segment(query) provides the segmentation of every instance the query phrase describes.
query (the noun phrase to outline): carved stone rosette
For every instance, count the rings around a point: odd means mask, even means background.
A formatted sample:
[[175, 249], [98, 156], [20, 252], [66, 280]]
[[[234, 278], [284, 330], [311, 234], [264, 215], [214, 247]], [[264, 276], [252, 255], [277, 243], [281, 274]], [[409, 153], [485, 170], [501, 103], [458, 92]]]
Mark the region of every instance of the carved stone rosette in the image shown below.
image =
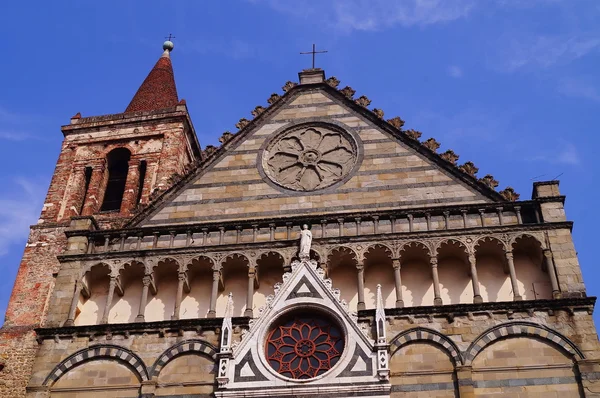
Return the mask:
[[328, 187], [344, 179], [356, 165], [358, 159], [356, 142], [352, 136], [333, 125], [314, 124], [316, 125], [303, 125], [282, 133], [273, 139], [264, 151], [262, 161], [263, 170], [268, 177], [279, 186], [296, 191], [313, 191]]

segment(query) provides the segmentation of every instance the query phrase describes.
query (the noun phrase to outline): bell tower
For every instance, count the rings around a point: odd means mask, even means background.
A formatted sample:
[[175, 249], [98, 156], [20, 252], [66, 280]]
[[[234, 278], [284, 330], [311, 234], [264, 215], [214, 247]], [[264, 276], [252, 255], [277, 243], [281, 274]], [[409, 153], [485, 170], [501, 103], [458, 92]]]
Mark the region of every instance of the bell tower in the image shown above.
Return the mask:
[[[69, 229], [118, 228], [162, 191], [170, 187], [178, 178], [201, 160], [202, 153], [184, 100], [178, 98], [170, 55], [174, 47], [171, 41], [163, 43], [163, 52], [123, 113], [83, 118], [79, 112], [70, 119], [70, 124], [61, 127], [64, 138], [56, 166], [38, 223], [32, 226], [8, 305], [4, 324], [0, 331], [0, 368], [9, 363], [22, 363], [26, 366], [20, 371], [1, 376], [11, 388], [24, 389], [37, 347], [35, 328], [44, 326], [51, 294], [59, 279], [58, 273], [60, 266], [57, 256], [68, 250], [65, 231]], [[0, 395], [7, 396], [4, 389], [0, 386]]]
[[79, 112], [61, 129], [65, 137], [52, 181], [42, 212], [40, 223], [68, 221], [73, 216], [94, 216], [99, 223], [110, 225], [123, 221], [149, 202], [152, 195], [167, 188], [175, 176], [183, 174], [191, 165], [199, 161], [202, 155], [185, 102], [178, 97], [170, 54], [174, 46], [170, 40], [163, 44], [163, 53], [137, 91], [124, 113], [83, 118]]

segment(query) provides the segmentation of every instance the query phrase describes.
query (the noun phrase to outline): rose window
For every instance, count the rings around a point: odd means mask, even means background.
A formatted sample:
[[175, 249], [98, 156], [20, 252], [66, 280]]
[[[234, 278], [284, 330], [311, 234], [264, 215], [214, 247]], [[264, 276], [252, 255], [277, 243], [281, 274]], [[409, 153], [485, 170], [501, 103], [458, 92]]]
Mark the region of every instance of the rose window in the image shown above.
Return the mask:
[[263, 160], [263, 168], [268, 176], [279, 185], [289, 189], [301, 191], [312, 191], [328, 187], [344, 179], [356, 164], [357, 158], [356, 146], [354, 140], [348, 133], [336, 130], [335, 126], [327, 127], [322, 126], [306, 127], [294, 129], [276, 138], [266, 151]]
[[325, 373], [337, 363], [343, 351], [344, 345], [344, 339], [339, 327], [328, 318], [305, 314], [300, 314], [287, 319], [279, 324], [268, 333], [266, 344], [266, 357], [269, 364], [275, 371], [284, 376], [295, 379], [310, 379]]

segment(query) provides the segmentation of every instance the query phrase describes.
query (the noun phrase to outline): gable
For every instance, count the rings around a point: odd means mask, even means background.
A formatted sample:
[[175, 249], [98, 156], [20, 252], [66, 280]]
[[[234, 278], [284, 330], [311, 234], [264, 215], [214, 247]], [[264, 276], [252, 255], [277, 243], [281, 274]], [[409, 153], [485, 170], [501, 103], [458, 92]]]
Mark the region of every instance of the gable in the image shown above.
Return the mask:
[[[419, 143], [390, 132], [368, 116], [369, 111], [360, 112], [355, 108], [361, 108], [325, 84], [295, 87], [278, 105], [261, 115], [254, 125], [242, 130], [226, 148], [182, 187], [174, 191], [153, 213], [148, 215], [141, 225], [168, 225], [212, 221], [230, 221], [244, 219], [343, 213], [373, 210], [403, 209], [489, 202], [497, 199], [470, 177], [460, 177], [458, 171], [452, 172], [453, 166], [445, 166], [438, 156], [421, 147]], [[307, 192], [301, 184], [291, 185], [286, 183], [296, 177], [282, 176], [284, 182], [274, 181], [269, 173], [269, 161], [274, 140], [280, 140], [294, 128], [298, 129], [296, 137], [313, 128], [322, 137], [334, 137], [345, 151], [337, 150], [344, 161], [350, 151], [352, 167], [348, 166], [323, 163], [322, 173], [328, 178], [336, 179], [338, 174], [344, 174], [343, 178], [330, 185], [323, 183], [323, 188]], [[310, 188], [320, 188], [317, 174], [313, 173], [304, 184]], [[276, 149], [285, 153], [281, 143]]]

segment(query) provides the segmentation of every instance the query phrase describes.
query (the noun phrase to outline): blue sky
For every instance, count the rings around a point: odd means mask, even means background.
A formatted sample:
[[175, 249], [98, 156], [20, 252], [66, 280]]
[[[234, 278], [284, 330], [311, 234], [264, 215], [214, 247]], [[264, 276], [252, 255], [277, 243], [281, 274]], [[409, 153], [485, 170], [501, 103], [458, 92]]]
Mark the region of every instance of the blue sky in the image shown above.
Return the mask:
[[600, 3], [593, 0], [353, 0], [143, 1], [108, 1], [12, 2], [4, 4], [0, 19], [0, 35], [3, 39], [0, 73], [4, 78], [0, 91], [0, 271], [0, 314], [4, 314], [30, 225], [36, 222], [63, 138], [59, 129], [78, 111], [87, 116], [122, 112], [161, 53], [161, 45], [168, 32], [176, 36], [172, 57], [180, 98], [186, 99], [201, 145], [216, 144], [222, 132], [235, 129], [234, 125], [281, 87], [288, 80], [297, 80], [297, 71], [310, 66], [310, 57], [298, 55], [314, 43], [330, 52], [318, 58], [316, 64], [373, 101], [371, 106], [383, 109], [388, 117], [401, 116], [407, 124], [442, 143], [441, 151], [451, 148], [461, 156], [460, 163], [471, 159], [480, 169], [479, 176], [491, 173], [500, 181], [500, 189], [510, 184], [528, 200], [534, 180], [560, 179], [569, 219], [575, 221], [574, 237], [589, 296], [600, 294], [599, 274], [593, 255], [596, 240], [598, 186], [596, 182], [600, 93]]

